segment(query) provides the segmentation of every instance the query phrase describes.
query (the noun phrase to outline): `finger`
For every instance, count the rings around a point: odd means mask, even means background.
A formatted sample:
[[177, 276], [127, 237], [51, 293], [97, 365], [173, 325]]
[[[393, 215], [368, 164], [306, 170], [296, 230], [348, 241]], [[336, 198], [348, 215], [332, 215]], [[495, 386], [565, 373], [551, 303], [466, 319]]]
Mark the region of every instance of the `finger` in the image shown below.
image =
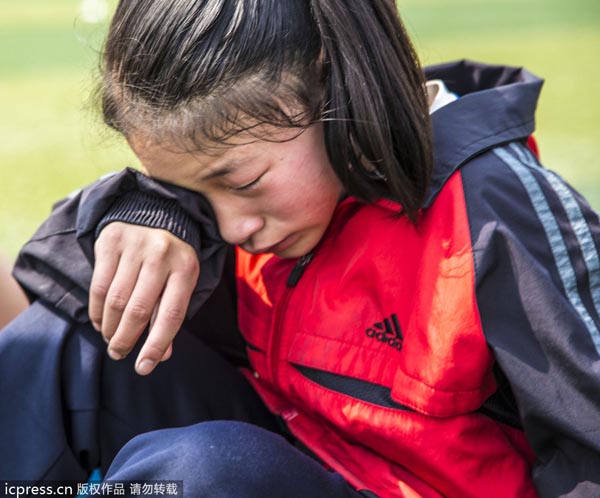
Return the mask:
[[[159, 300], [153, 311], [151, 319], [149, 325], [149, 329], [152, 329], [154, 325], [158, 312], [160, 302], [160, 298]], [[170, 344], [160, 361], [162, 362], [166, 361], [171, 358], [173, 347], [172, 349], [172, 344]]]
[[173, 347], [172, 342], [167, 349], [161, 360], [161, 362], [163, 362], [169, 360], [172, 355], [173, 349]]
[[117, 270], [121, 255], [118, 251], [103, 250], [102, 246], [96, 245], [95, 265], [90, 286], [89, 306], [88, 313], [93, 326], [96, 330], [100, 331], [102, 327], [102, 317], [107, 295]]
[[162, 296], [155, 322], [149, 333], [148, 337], [139, 354], [136, 363], [136, 371], [141, 375], [148, 375], [165, 356], [170, 356], [169, 349], [173, 340], [183, 323], [191, 295], [195, 286], [195, 279], [184, 272], [171, 274]]
[[109, 355], [116, 359], [126, 357], [133, 348], [152, 317], [153, 311], [156, 307], [168, 278], [168, 270], [155, 265], [143, 264], [136, 282], [135, 287], [121, 316], [115, 332], [110, 341], [109, 348]]
[[122, 316], [131, 298], [133, 292], [136, 287], [141, 269], [141, 263], [135, 259], [130, 258], [127, 254], [123, 254], [120, 259], [118, 267], [105, 299], [102, 316], [102, 334], [105, 339], [110, 341], [114, 335], [122, 318]]
[[160, 296], [153, 310], [151, 318], [149, 324], [149, 329], [153, 329], [152, 328], [155, 322], [157, 316], [160, 303]]

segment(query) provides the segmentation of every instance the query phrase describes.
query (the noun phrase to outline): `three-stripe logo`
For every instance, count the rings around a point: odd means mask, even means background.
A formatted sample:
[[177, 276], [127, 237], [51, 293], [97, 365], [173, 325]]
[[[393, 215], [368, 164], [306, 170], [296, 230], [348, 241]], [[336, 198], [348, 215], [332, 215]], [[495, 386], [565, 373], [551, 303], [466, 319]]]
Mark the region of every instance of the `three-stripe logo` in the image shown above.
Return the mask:
[[366, 335], [390, 346], [393, 347], [399, 351], [402, 350], [404, 339], [396, 313], [391, 315], [392, 316], [386, 318], [381, 322], [376, 322], [373, 326], [366, 329]]

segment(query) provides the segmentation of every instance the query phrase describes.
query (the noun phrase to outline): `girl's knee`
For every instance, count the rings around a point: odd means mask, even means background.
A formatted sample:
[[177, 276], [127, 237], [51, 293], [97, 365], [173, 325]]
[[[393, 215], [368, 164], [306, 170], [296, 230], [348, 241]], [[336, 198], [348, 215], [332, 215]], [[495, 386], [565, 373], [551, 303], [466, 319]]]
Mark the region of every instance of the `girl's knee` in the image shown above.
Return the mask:
[[182, 428], [161, 430], [143, 434], [133, 439], [124, 446], [113, 462], [107, 474], [107, 480], [150, 480], [183, 481], [186, 493], [191, 492], [193, 496], [202, 496], [204, 492], [212, 496], [235, 496], [238, 491], [244, 490], [240, 497], [249, 491], [245, 488], [259, 485], [257, 479], [269, 479], [269, 472], [264, 470], [274, 466], [268, 462], [277, 457], [278, 449], [289, 445], [282, 437], [251, 424], [233, 421], [210, 421]]

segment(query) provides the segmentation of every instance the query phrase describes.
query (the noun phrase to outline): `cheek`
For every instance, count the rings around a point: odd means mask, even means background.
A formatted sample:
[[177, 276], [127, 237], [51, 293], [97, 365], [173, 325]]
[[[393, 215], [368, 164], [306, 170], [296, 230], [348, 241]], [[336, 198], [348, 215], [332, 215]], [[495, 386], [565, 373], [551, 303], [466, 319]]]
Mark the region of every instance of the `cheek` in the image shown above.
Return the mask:
[[338, 202], [342, 192], [341, 185], [333, 173], [313, 171], [312, 174], [296, 175], [292, 178], [282, 180], [273, 186], [273, 194], [270, 212], [272, 216], [281, 220], [297, 220], [299, 224], [328, 224], [333, 211]]
[[333, 171], [328, 162], [325, 164], [321, 164], [317, 167], [313, 168], [312, 174], [304, 188], [304, 194], [308, 205], [308, 209], [312, 209], [322, 211], [326, 211], [329, 216], [338, 203], [343, 191], [341, 183]]
[[310, 205], [305, 196], [298, 195], [297, 189], [289, 189], [286, 185], [282, 185], [281, 189], [274, 185], [273, 193], [265, 204], [265, 212], [269, 217], [283, 221], [288, 221], [292, 219], [304, 218]]

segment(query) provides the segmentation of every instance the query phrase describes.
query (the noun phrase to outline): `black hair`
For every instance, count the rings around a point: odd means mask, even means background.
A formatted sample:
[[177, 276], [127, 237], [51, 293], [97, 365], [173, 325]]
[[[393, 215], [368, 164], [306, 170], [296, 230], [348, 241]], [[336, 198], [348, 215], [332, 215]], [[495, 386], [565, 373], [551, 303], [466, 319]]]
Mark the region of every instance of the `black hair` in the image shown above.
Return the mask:
[[431, 175], [432, 159], [429, 117], [423, 74], [411, 43], [400, 20], [393, 0], [120, 0], [112, 20], [103, 55], [101, 96], [104, 119], [107, 124], [126, 135], [140, 131], [158, 140], [179, 140], [200, 148], [208, 143], [227, 145], [229, 139], [243, 131], [258, 132], [263, 124], [301, 129], [323, 121], [326, 147], [331, 164], [347, 193], [370, 202], [382, 197], [396, 200], [411, 220], [415, 221]]

